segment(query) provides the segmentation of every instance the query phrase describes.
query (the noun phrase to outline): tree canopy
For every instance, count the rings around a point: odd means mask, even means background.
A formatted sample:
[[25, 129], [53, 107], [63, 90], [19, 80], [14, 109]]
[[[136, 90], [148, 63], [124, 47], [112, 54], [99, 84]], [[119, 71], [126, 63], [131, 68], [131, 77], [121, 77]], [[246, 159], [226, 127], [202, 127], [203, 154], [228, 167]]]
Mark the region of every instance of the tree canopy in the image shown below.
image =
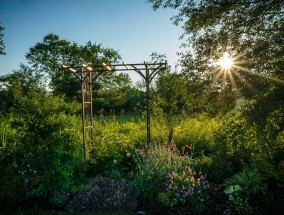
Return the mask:
[[[48, 80], [50, 84], [49, 86], [52, 90], [54, 94], [65, 94], [69, 97], [76, 96], [76, 92], [80, 88], [80, 84], [76, 78], [72, 74], [66, 73], [62, 70], [62, 65], [81, 65], [82, 63], [91, 64], [100, 64], [103, 62], [111, 63], [115, 62], [120, 58], [118, 54], [115, 50], [109, 48], [105, 48], [100, 44], [94, 44], [90, 41], [83, 45], [79, 45], [75, 42], [71, 42], [65, 39], [61, 39], [58, 35], [52, 33], [45, 36], [42, 42], [37, 43], [34, 47], [30, 48], [29, 52], [26, 55], [28, 62], [32, 67], [35, 71], [35, 73], [40, 75]], [[107, 77], [108, 80], [115, 78], [115, 73], [110, 73], [100, 76], [98, 82], [105, 82]]]
[[[225, 96], [227, 101], [230, 103], [229, 94], [233, 93], [235, 98], [249, 98], [273, 88], [283, 92], [284, 74], [283, 70], [284, 60], [283, 56], [284, 52], [284, 2], [280, 0], [269, 0], [265, 1], [259, 0], [213, 0], [196, 1], [194, 0], [149, 0], [155, 10], [162, 7], [167, 8], [172, 8], [177, 10], [177, 15], [172, 18], [175, 24], [183, 24], [184, 32], [183, 38], [187, 39], [184, 46], [189, 48], [181, 54], [180, 63], [182, 67], [182, 71], [192, 85], [199, 81], [203, 87], [203, 92], [213, 92]], [[228, 73], [216, 63], [226, 52], [234, 61], [232, 69]]]

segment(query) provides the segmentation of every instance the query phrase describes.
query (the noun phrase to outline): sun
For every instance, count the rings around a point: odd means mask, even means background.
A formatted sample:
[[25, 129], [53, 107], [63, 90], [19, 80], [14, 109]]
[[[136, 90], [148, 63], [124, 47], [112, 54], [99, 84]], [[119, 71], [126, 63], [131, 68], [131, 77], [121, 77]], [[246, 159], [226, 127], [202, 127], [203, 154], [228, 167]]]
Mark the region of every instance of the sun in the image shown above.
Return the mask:
[[234, 63], [233, 57], [232, 59], [226, 51], [223, 55], [223, 57], [217, 61], [217, 65], [219, 65], [223, 70], [228, 71], [230, 70]]

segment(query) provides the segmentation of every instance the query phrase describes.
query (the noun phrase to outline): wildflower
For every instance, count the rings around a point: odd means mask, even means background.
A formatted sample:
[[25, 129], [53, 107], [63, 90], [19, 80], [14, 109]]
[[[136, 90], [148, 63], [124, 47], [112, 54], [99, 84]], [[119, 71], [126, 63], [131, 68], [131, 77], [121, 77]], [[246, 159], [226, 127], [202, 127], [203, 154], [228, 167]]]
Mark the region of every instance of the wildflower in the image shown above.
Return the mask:
[[116, 158], [115, 160], [114, 158], [113, 163], [116, 164], [117, 162]]
[[168, 174], [169, 178], [173, 180], [174, 178], [173, 174], [171, 173]]
[[128, 157], [132, 156], [131, 155], [131, 153], [129, 152], [125, 155]]

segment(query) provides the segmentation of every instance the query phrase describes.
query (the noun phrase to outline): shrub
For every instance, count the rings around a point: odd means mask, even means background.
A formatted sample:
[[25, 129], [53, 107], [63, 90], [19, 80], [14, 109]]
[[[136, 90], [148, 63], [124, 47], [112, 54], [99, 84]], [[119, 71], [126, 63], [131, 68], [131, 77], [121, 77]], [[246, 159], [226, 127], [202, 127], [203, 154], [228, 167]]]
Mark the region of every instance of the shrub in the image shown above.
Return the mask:
[[[1, 166], [0, 171], [4, 177], [0, 180], [2, 189], [8, 191], [10, 188], [15, 189], [21, 186], [21, 195], [32, 202], [36, 204], [42, 200], [53, 199], [61, 189], [70, 190], [75, 178], [74, 168], [79, 165], [82, 157], [81, 136], [80, 130], [76, 129], [77, 123], [77, 117], [73, 115], [77, 112], [77, 105], [73, 103], [65, 103], [63, 97], [56, 97], [40, 92], [33, 92], [22, 98], [17, 108], [10, 114], [9, 123], [12, 130], [16, 130], [16, 134], [14, 134], [14, 139], [15, 143], [11, 144], [8, 136], [8, 146], [15, 145], [14, 147], [7, 147], [1, 157]], [[2, 198], [12, 196], [8, 193], [4, 193]]]
[[134, 186], [136, 191], [136, 195], [145, 200], [154, 200], [158, 197], [159, 201], [166, 206], [172, 207], [177, 206], [176, 208], [182, 208], [181, 205], [186, 208], [190, 208], [197, 212], [201, 212], [205, 210], [209, 197], [206, 190], [210, 188], [206, 176], [201, 173], [194, 170], [197, 160], [193, 159], [185, 153], [186, 145], [180, 152], [174, 143], [166, 145], [156, 144], [151, 145], [147, 150], [139, 152], [135, 159], [137, 167], [137, 171], [134, 178]]
[[264, 179], [257, 170], [253, 169], [246, 168], [240, 172], [235, 175], [231, 178], [225, 181], [225, 188], [226, 186], [225, 192], [228, 196], [228, 208], [226, 212], [229, 214], [252, 214], [256, 210], [251, 203], [254, 198], [259, 197], [259, 195], [264, 195], [266, 192], [267, 186], [263, 183]]
[[71, 201], [67, 206], [67, 210], [76, 211], [108, 211], [106, 212], [125, 211], [130, 212], [135, 210], [137, 203], [134, 193], [129, 183], [125, 180], [114, 180], [103, 177], [94, 180], [90, 180], [86, 187], [81, 190]]

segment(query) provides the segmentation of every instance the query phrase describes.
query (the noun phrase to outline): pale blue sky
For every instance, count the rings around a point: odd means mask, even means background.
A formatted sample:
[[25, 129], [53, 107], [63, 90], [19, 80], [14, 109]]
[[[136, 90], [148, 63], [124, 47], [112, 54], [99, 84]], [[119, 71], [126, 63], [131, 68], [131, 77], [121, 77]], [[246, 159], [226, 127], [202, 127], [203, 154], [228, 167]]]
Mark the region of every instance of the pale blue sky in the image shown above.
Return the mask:
[[[9, 73], [14, 69], [18, 69], [19, 63], [26, 63], [25, 54], [32, 46], [41, 41], [46, 34], [51, 33], [59, 34], [60, 38], [75, 42], [82, 45], [89, 41], [100, 44], [104, 47], [112, 48], [118, 51], [124, 60], [129, 63], [141, 63], [145, 60], [150, 60], [149, 56], [154, 50], [162, 54], [166, 54], [170, 65], [174, 65], [177, 61], [176, 51], [178, 53], [181, 42], [178, 38], [182, 33], [182, 29], [173, 25], [170, 19], [176, 11], [166, 10], [153, 11], [150, 4], [145, 0], [0, 0], [0, 21], [2, 26], [5, 27], [4, 36], [4, 40], [7, 54], [4, 56], [0, 56], [0, 75]], [[139, 77], [136, 75], [130, 75], [134, 80]]]

